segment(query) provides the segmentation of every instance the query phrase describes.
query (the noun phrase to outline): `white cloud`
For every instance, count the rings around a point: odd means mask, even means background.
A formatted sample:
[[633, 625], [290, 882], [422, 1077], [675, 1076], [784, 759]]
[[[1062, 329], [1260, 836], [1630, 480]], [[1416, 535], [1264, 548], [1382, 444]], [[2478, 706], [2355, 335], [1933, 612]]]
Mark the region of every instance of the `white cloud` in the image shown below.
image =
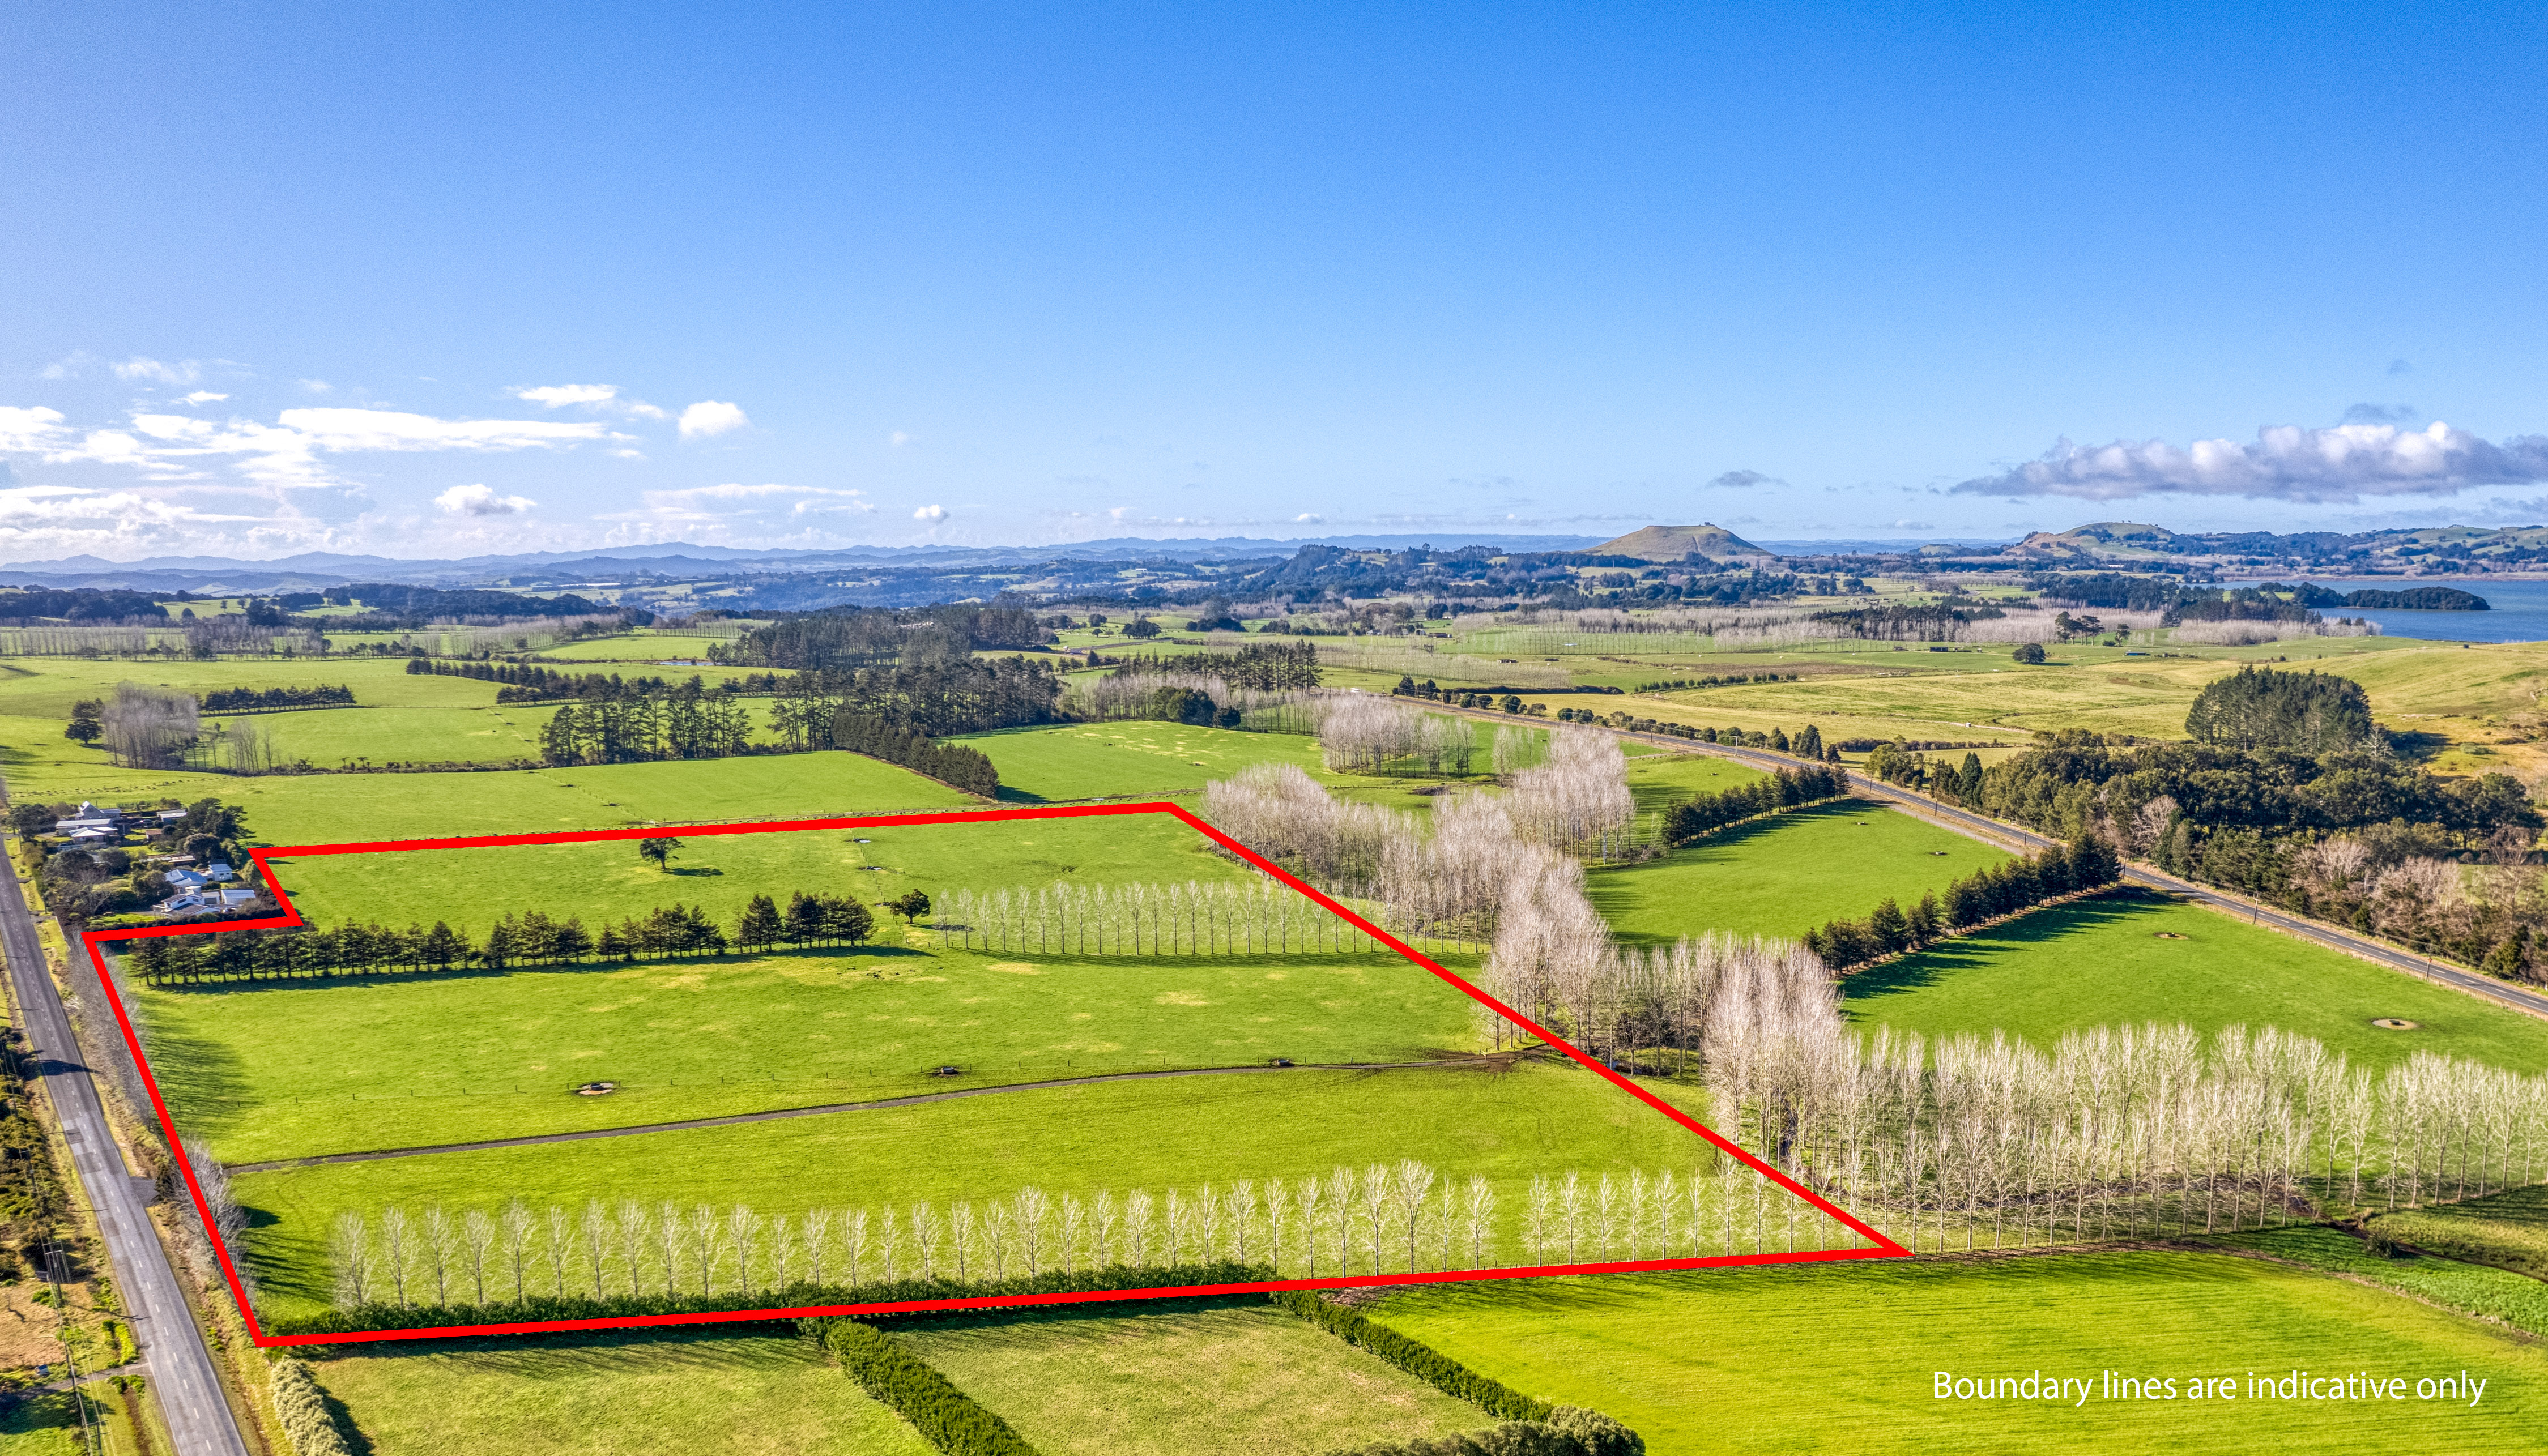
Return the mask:
[[315, 395], [324, 395], [332, 392], [333, 386], [326, 381], [313, 378], [306, 378], [295, 381], [302, 390]]
[[1294, 517], [1294, 523], [1323, 523], [1324, 517], [1320, 514], [1305, 512]]
[[485, 419], [451, 420], [402, 411], [338, 408], [286, 410], [278, 416], [282, 427], [303, 433], [315, 448], [331, 451], [506, 450], [554, 446], [606, 437], [604, 425], [589, 422]]
[[854, 497], [864, 494], [856, 490], [843, 491], [778, 484], [746, 485], [739, 483], [726, 483], [716, 485], [647, 493], [649, 500], [676, 500], [737, 501], [757, 500], [795, 497]]
[[948, 513], [944, 505], [931, 504], [918, 507], [913, 513], [913, 519], [922, 521], [937, 522], [945, 519]]
[[750, 421], [741, 408], [731, 403], [710, 401], [689, 404], [679, 416], [679, 434], [683, 439], [702, 438], [724, 433], [750, 425]]
[[537, 504], [533, 500], [519, 496], [500, 496], [484, 483], [452, 487], [434, 498], [433, 502], [441, 510], [454, 514], [480, 516], [524, 513]]
[[28, 453], [52, 450], [60, 447], [73, 436], [61, 412], [45, 407], [0, 407], [0, 451]]
[[913, 436], [906, 432], [897, 430], [892, 432], [889, 437], [889, 445], [895, 448], [899, 448], [908, 444], [913, 440]]
[[194, 361], [186, 361], [173, 365], [145, 357], [136, 357], [110, 366], [118, 379], [129, 381], [140, 380], [174, 385], [194, 382], [200, 376], [200, 366]]
[[210, 403], [227, 401], [230, 397], [227, 394], [199, 390], [182, 397], [182, 403], [195, 406], [199, 406]]
[[561, 385], [540, 387], [515, 387], [508, 392], [515, 397], [551, 409], [572, 405], [597, 405], [615, 400], [618, 392], [614, 385]]
[[209, 469], [224, 462], [250, 485], [278, 490], [344, 487], [319, 458], [324, 454], [361, 452], [500, 451], [570, 447], [584, 442], [621, 439], [596, 422], [523, 420], [449, 420], [402, 411], [340, 408], [286, 409], [273, 425], [237, 417], [220, 422], [185, 414], [134, 411], [125, 426], [78, 430], [58, 411], [42, 407], [0, 407], [0, 451], [38, 454], [47, 463], [93, 465], [134, 470], [154, 481], [209, 480]]
[[2388, 424], [2354, 423], [2325, 428], [2272, 426], [2261, 429], [2254, 443], [2205, 439], [2181, 448], [2163, 441], [2126, 442], [2083, 448], [2063, 439], [2042, 458], [1997, 475], [1965, 481], [1952, 488], [1955, 494], [2117, 500], [2154, 494], [2244, 497], [2306, 501], [2352, 501], [2367, 497], [2450, 495], [2471, 487], [2522, 485], [2548, 480], [2548, 436], [2517, 436], [2497, 444], [2439, 421], [2413, 432]]

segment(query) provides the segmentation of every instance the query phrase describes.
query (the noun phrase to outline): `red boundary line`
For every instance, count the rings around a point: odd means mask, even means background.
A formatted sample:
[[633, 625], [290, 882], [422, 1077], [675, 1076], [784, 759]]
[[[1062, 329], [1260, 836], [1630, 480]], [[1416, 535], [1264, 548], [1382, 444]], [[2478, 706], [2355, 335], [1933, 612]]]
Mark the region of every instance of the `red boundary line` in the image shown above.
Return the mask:
[[825, 1316], [926, 1312], [1586, 1274], [1643, 1272], [1911, 1256], [1902, 1246], [1687, 1115], [1611, 1069], [1178, 805], [1149, 802], [679, 827], [684, 837], [1151, 814], [1170, 815], [1423, 968], [1874, 1243], [1872, 1248], [1514, 1267], [1225, 1284], [550, 1320], [305, 1335], [270, 1335], [263, 1331], [200, 1187], [135, 1028], [104, 961], [102, 947], [108, 942], [234, 930], [293, 928], [307, 925], [276, 878], [268, 859], [611, 841], [660, 837], [662, 830], [648, 828], [250, 849], [250, 862], [284, 913], [264, 918], [112, 931], [83, 931], [81, 937], [253, 1343], [265, 1347], [708, 1323]]

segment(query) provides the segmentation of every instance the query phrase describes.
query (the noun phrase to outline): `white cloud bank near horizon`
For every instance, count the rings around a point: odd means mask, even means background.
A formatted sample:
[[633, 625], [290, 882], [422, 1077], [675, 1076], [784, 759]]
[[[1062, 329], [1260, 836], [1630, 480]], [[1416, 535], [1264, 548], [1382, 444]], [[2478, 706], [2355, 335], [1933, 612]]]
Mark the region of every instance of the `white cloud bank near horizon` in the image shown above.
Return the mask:
[[2548, 480], [2548, 435], [2515, 436], [2497, 444], [2437, 420], [2419, 431], [2385, 423], [2353, 423], [2321, 428], [2286, 425], [2262, 427], [2252, 444], [2213, 438], [2182, 447], [2156, 440], [2082, 447], [2063, 439], [2043, 457], [1994, 476], [1964, 480], [1952, 488], [1952, 494], [2018, 498], [2048, 497], [2100, 501], [2159, 495], [2230, 497], [2313, 503], [2351, 503], [2368, 498], [2451, 496], [2474, 488], [2529, 485]]
[[[863, 468], [872, 489], [714, 479], [767, 464], [789, 429], [761, 431], [739, 402], [706, 398], [669, 410], [605, 383], [517, 385], [457, 398], [500, 401], [497, 414], [394, 408], [360, 386], [265, 381], [234, 362], [78, 356], [46, 368], [40, 377], [105, 385], [87, 403], [0, 404], [0, 563], [78, 555], [127, 558], [177, 552], [257, 558], [313, 549], [435, 556], [531, 550], [582, 550], [682, 541], [733, 547], [1055, 543], [1124, 534], [1171, 537], [1422, 532], [1615, 535], [1641, 523], [1712, 520], [1768, 539], [1871, 538], [1930, 532], [1981, 537], [2069, 527], [2080, 504], [2155, 497], [2180, 501], [2181, 529], [2213, 529], [2258, 515], [2273, 528], [2375, 529], [2402, 524], [2494, 523], [2548, 501], [2507, 500], [2505, 489], [2548, 483], [2548, 436], [2486, 439], [2398, 405], [2355, 405], [2332, 427], [2264, 426], [2253, 440], [2062, 442], [2039, 459], [1959, 482], [1824, 484], [1774, 458], [1732, 471], [1705, 460], [1598, 487], [1464, 473], [1396, 487], [1304, 490], [1282, 482], [1180, 495], [1056, 463], [1050, 478], [1010, 481], [995, 460], [948, 473], [957, 437], [894, 431], [864, 467], [796, 461], [817, 479]], [[231, 403], [273, 386], [271, 412]], [[2026, 523], [1986, 498], [2020, 503]], [[1915, 516], [1897, 496], [1927, 498]]]

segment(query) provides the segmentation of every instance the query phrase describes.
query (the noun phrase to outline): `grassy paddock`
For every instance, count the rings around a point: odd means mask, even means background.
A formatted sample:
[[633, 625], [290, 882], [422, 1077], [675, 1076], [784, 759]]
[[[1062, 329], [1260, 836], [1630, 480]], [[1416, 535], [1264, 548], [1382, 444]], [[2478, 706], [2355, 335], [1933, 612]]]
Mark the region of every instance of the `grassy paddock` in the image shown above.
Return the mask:
[[1148, 721], [1116, 721], [1010, 730], [956, 739], [988, 755], [1001, 774], [1003, 800], [1042, 802], [1088, 798], [1200, 795], [1206, 783], [1259, 763], [1293, 764], [1339, 795], [1403, 810], [1426, 808], [1427, 792], [1443, 782], [1486, 784], [1492, 765], [1492, 728], [1482, 724], [1473, 774], [1465, 780], [1413, 776], [1341, 774], [1325, 770], [1316, 739], [1305, 735], [1247, 732]]
[[1253, 1305], [1150, 1314], [1000, 1320], [947, 1326], [923, 1324], [896, 1331], [899, 1338], [1048, 1456], [1172, 1456], [1204, 1452], [1284, 1456], [1481, 1427], [1494, 1423], [1477, 1409], [1440, 1393], [1277, 1308]]
[[[864, 954], [828, 951], [600, 966], [137, 991], [156, 1074], [175, 1118], [231, 1163], [641, 1124], [1092, 1074], [1192, 1066], [1259, 1065], [1278, 1055], [1304, 1065], [1411, 1060], [1479, 1045], [1470, 1000], [1420, 967], [1389, 953], [1317, 956], [1051, 958], [900, 949]], [[571, 1089], [592, 1080], [621, 1084], [608, 1098], [578, 1097]], [[945, 1062], [965, 1068], [956, 1078], [927, 1074]]]
[[767, 1453], [853, 1451], [871, 1456], [925, 1456], [930, 1448], [907, 1423], [868, 1397], [811, 1341], [790, 1334], [613, 1331], [607, 1342], [468, 1341], [354, 1346], [316, 1369], [321, 1386], [345, 1405], [379, 1456], [500, 1450], [511, 1456], [763, 1456]]
[[2537, 1335], [2548, 1335], [2548, 1286], [2535, 1276], [2456, 1258], [2408, 1254], [2392, 1257], [2370, 1253], [2365, 1240], [2341, 1229], [2316, 1225], [2230, 1234], [2205, 1241], [2367, 1282]]
[[[621, 840], [274, 860], [277, 876], [304, 915], [330, 924], [351, 915], [401, 925], [441, 919], [483, 930], [502, 912], [538, 909], [557, 916], [581, 915], [589, 928], [674, 902], [699, 905], [729, 926], [754, 894], [771, 893], [782, 907], [793, 890], [846, 894], [872, 903], [918, 888], [942, 898], [949, 890], [1177, 881], [1237, 882], [1253, 876], [1193, 829], [1163, 813], [1102, 818], [690, 836], [663, 870], [639, 858], [637, 842]], [[807, 764], [859, 763], [933, 788], [926, 780], [849, 754], [805, 756]], [[580, 787], [595, 770], [579, 770], [567, 774]], [[737, 771], [766, 761], [736, 762]], [[250, 827], [272, 833], [253, 816]]]
[[1624, 941], [1654, 943], [1711, 930], [1791, 937], [1835, 917], [1862, 917], [1886, 895], [1908, 903], [2007, 855], [1900, 812], [1853, 799], [1833, 805], [1800, 809], [1721, 832], [1649, 864], [1593, 871], [1590, 878], [1593, 903]]
[[14, 800], [174, 798], [189, 802], [209, 795], [245, 806], [251, 843], [292, 845], [613, 828], [659, 822], [852, 815], [942, 808], [982, 808], [982, 800], [889, 764], [840, 752], [562, 769], [449, 774], [352, 774], [246, 777], [207, 773], [118, 770], [99, 759], [74, 777], [22, 774], [16, 749], [0, 749]]
[[1255, 763], [1289, 763], [1326, 779], [1315, 739], [1300, 735], [1248, 732], [1148, 721], [1125, 721], [1062, 725], [966, 736], [954, 740], [986, 753], [1000, 773], [1004, 797], [1023, 802], [1199, 793], [1207, 780], [1227, 777]]
[[2470, 1259], [2518, 1271], [2535, 1279], [2548, 1279], [2548, 1187], [2529, 1186], [2464, 1202], [2384, 1214], [2372, 1226], [2417, 1247], [2457, 1258]]
[[[1484, 1174], [1498, 1185], [1510, 1263], [1527, 1177], [1552, 1170], [1694, 1169], [1714, 1155], [1703, 1140], [1578, 1067], [1526, 1063], [1510, 1071], [1456, 1069], [1351, 1073], [1309, 1070], [1099, 1084], [734, 1127], [252, 1173], [237, 1177], [238, 1198], [250, 1211], [249, 1248], [267, 1308], [281, 1314], [308, 1312], [328, 1298], [327, 1228], [340, 1209], [495, 1207], [509, 1197], [579, 1209], [588, 1198], [749, 1206], [770, 1215], [817, 1207], [1000, 1198], [1028, 1184], [1054, 1194], [1322, 1174], [1332, 1167], [1416, 1157], [1457, 1178]], [[1809, 1209], [1796, 1225], [1809, 1247], [1818, 1226]], [[1657, 1089], [1696, 1112], [1697, 1093]]]
[[[2215, 1253], [2122, 1252], [1977, 1261], [1922, 1261], [1449, 1286], [1390, 1296], [1374, 1316], [1474, 1368], [1544, 1399], [1598, 1407], [1640, 1430], [1655, 1456], [1757, 1450], [1766, 1431], [1780, 1450], [1865, 1452], [2151, 1450], [2228, 1453], [2421, 1449], [2473, 1452], [2533, 1450], [2548, 1407], [2548, 1361], [2538, 1348], [2468, 1319], [2321, 1275]], [[2296, 1370], [2420, 1377], [2470, 1373], [2490, 1381], [2476, 1409], [2454, 1401], [2328, 1403], [2089, 1400], [2086, 1404], [1935, 1400], [1934, 1375], [2099, 1377], [2104, 1370], [2178, 1380]]]
[[[2548, 1025], [2474, 997], [2207, 910], [2149, 894], [2123, 892], [2042, 911], [1845, 979], [1846, 1007], [1853, 1019], [1937, 1036], [2001, 1029], [2046, 1046], [2066, 1030], [2125, 1023], [2183, 1021], [2207, 1033], [2234, 1024], [2269, 1025], [2318, 1039], [2362, 1064], [2385, 1068], [2420, 1049], [2459, 1055], [2526, 1073], [2548, 1066]], [[2378, 1017], [2420, 1022], [2420, 1030], [2397, 1033], [2370, 1025]]]

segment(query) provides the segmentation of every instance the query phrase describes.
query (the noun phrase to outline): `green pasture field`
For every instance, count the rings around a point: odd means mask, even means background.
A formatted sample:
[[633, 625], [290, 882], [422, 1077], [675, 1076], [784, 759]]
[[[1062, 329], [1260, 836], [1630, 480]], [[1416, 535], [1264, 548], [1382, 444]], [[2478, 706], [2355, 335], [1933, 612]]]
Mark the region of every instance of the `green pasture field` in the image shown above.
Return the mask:
[[[2548, 1361], [2537, 1347], [2497, 1327], [2341, 1279], [2231, 1255], [2184, 1251], [2135, 1251], [1980, 1260], [1918, 1260], [1438, 1286], [1393, 1294], [1371, 1312], [1380, 1320], [1532, 1396], [1604, 1410], [1640, 1431], [1654, 1456], [1765, 1450], [1854, 1452], [2292, 1451], [2445, 1450], [2457, 1453], [2534, 1450], [2548, 1408]], [[2416, 1379], [2467, 1372], [2489, 1380], [2477, 1407], [2454, 1401], [2318, 1403], [2182, 1399], [2192, 1378], [2278, 1375], [2302, 1368]], [[2023, 1378], [2033, 1373], [2097, 1381], [2105, 1371], [2177, 1380], [2178, 1401], [1988, 1402], [1934, 1398], [1935, 1375]]]
[[1886, 896], [1908, 903], [2007, 855], [1902, 812], [1854, 799], [1803, 808], [1719, 832], [1648, 864], [1592, 870], [1587, 878], [1594, 906], [1625, 942], [1653, 944], [1713, 930], [1790, 938], [1836, 917], [1862, 918]]
[[[273, 742], [277, 759], [284, 763], [305, 762], [323, 770], [360, 763], [516, 762], [541, 758], [540, 739], [558, 708], [552, 704], [510, 704], [501, 706], [352, 708], [263, 713], [237, 719], [208, 718], [208, 729], [231, 721], [252, 723]], [[740, 701], [758, 743], [775, 742], [770, 728], [771, 698], [745, 698]]]
[[[2421, 1249], [2448, 1256], [2502, 1266], [2536, 1279], [2548, 1279], [2548, 1187], [2522, 1186], [2485, 1197], [2379, 1215], [2375, 1226]], [[2377, 1202], [2380, 1195], [2366, 1191], [2366, 1200]], [[2535, 1330], [2548, 1336], [2548, 1327]]]
[[345, 1406], [377, 1456], [432, 1456], [465, 1450], [521, 1456], [762, 1456], [766, 1453], [839, 1451], [870, 1456], [926, 1456], [931, 1448], [909, 1424], [870, 1398], [812, 1341], [792, 1334], [624, 1330], [591, 1342], [457, 1341], [356, 1345], [315, 1367], [320, 1386]]
[[[1492, 1258], [1510, 1264], [1525, 1252], [1514, 1237], [1528, 1176], [1561, 1170], [1694, 1169], [1715, 1156], [1704, 1140], [1578, 1066], [1531, 1060], [1497, 1071], [1494, 1064], [1358, 1072], [1308, 1069], [1118, 1082], [1003, 1093], [937, 1103], [715, 1128], [237, 1174], [233, 1183], [253, 1225], [247, 1236], [265, 1308], [282, 1316], [313, 1311], [332, 1289], [324, 1244], [339, 1210], [494, 1207], [511, 1197], [580, 1209], [588, 1198], [751, 1206], [764, 1214], [793, 1214], [813, 1207], [1000, 1198], [1033, 1184], [1054, 1195], [1321, 1174], [1332, 1167], [1418, 1157], [1454, 1179], [1485, 1175], [1498, 1187], [1505, 1243]], [[1704, 1102], [1696, 1090], [1658, 1082], [1650, 1090], [1696, 1113]], [[1840, 1243], [1848, 1233], [1806, 1209], [1797, 1235], [1810, 1243], [1818, 1228]]]
[[983, 752], [999, 771], [1003, 799], [1029, 803], [1072, 799], [1197, 794], [1210, 779], [1225, 778], [1256, 763], [1290, 763], [1326, 781], [1316, 739], [1302, 735], [1248, 732], [1148, 721], [1119, 721], [1020, 729], [965, 736], [953, 740]]
[[996, 1412], [1046, 1456], [1185, 1456], [1202, 1451], [1237, 1456], [1289, 1456], [1484, 1427], [1494, 1419], [1277, 1307], [1254, 1305], [1129, 1315], [1011, 1315], [951, 1324], [922, 1323], [898, 1329], [895, 1336], [968, 1394]]
[[[1857, 642], [1798, 646], [1770, 653], [1638, 655], [1627, 662], [1568, 660], [1569, 672], [1582, 683], [1626, 686], [1678, 678], [1757, 671], [1797, 672], [1797, 682], [1714, 686], [1636, 695], [1629, 700], [1640, 714], [1702, 726], [1796, 729], [1813, 721], [1829, 739], [1866, 736], [1962, 740], [2000, 737], [2022, 747], [2024, 731], [2076, 727], [2179, 738], [2187, 708], [2205, 683], [2247, 662], [2317, 661], [2374, 681], [2419, 682], [2450, 669], [2432, 644], [2372, 638], [2312, 640], [2246, 648], [2162, 649], [2166, 656], [2075, 644], [2050, 648], [2052, 659], [2043, 666], [2021, 666], [2002, 645], [1956, 645], [1943, 652]], [[2373, 665], [2401, 655], [2427, 659], [2416, 667], [2379, 670]], [[2375, 689], [2374, 708], [2385, 715], [2404, 705]], [[1555, 707], [1579, 704], [1568, 698], [1524, 695]]]
[[[558, 645], [539, 654], [542, 659], [599, 663], [650, 665], [673, 659], [704, 662], [709, 646], [728, 645], [735, 639], [731, 634], [709, 635], [641, 628], [604, 637], [589, 637]], [[711, 685], [722, 676], [739, 676], [750, 670], [739, 667], [703, 667], [683, 669], [657, 669], [655, 673], [693, 672], [704, 675]]]
[[521, 771], [240, 776], [214, 774], [97, 768], [76, 779], [23, 774], [15, 761], [6, 764], [9, 793], [15, 801], [219, 798], [244, 807], [252, 844], [299, 845], [551, 832], [647, 824], [789, 817], [834, 817], [988, 806], [982, 800], [881, 761], [842, 752]]
[[2370, 1252], [2364, 1239], [2342, 1229], [2317, 1224], [2246, 1231], [2201, 1240], [2204, 1244], [2250, 1253], [2374, 1284], [2424, 1301], [2540, 1335], [2548, 1335], [2548, 1287], [2537, 1276], [2452, 1257], [2406, 1254], [2393, 1258]]
[[[1305, 1066], [1418, 1060], [1479, 1046], [1470, 1000], [1395, 954], [1226, 957], [1021, 958], [955, 951], [806, 952], [756, 957], [277, 984], [136, 990], [159, 1085], [178, 1123], [231, 1163], [635, 1125], [1096, 1074], [1203, 1066], [1260, 1066], [1279, 1056]], [[592, 1080], [620, 1084], [608, 1098], [577, 1097], [572, 1089]], [[940, 1064], [961, 1065], [963, 1076], [930, 1076]]]
[[[1316, 738], [1306, 735], [1247, 732], [1136, 719], [1009, 730], [955, 739], [987, 754], [1001, 774], [1001, 799], [1030, 803], [1089, 798], [1198, 796], [1209, 781], [1228, 777], [1256, 763], [1294, 764], [1339, 796], [1402, 810], [1425, 808], [1431, 790], [1443, 784], [1492, 785], [1492, 734], [1499, 725], [1480, 722], [1478, 752], [1468, 778], [1336, 774], [1325, 770]], [[1544, 734], [1545, 724], [1532, 723], [1529, 730]]]
[[461, 707], [493, 705], [499, 684], [461, 678], [407, 674], [404, 659], [351, 658], [240, 658], [127, 661], [60, 658], [0, 659], [0, 723], [5, 723], [13, 746], [37, 726], [19, 724], [21, 718], [49, 723], [48, 736], [72, 748], [60, 733], [74, 700], [111, 697], [120, 682], [183, 689], [201, 696], [221, 688], [350, 685], [359, 705], [395, 707]]
[[[1072, 818], [681, 836], [682, 846], [664, 870], [641, 859], [634, 840], [273, 859], [276, 876], [305, 918], [329, 925], [351, 916], [397, 925], [443, 920], [480, 931], [507, 910], [583, 916], [588, 929], [672, 903], [699, 906], [730, 928], [753, 894], [770, 894], [783, 907], [792, 890], [854, 895], [870, 905], [917, 888], [941, 898], [954, 889], [1039, 888], [1065, 881], [1081, 884], [1252, 881], [1255, 873], [1223, 855], [1201, 834], [1163, 811]], [[910, 779], [902, 771], [847, 753], [725, 761], [736, 769], [764, 764], [864, 764]], [[552, 771], [581, 784], [598, 769]], [[251, 812], [251, 826], [264, 831], [262, 817]]]
[[1695, 794], [1720, 792], [1768, 776], [1765, 773], [1732, 761], [1705, 755], [1653, 749], [1650, 745], [1631, 742], [1622, 745], [1629, 755], [1626, 777], [1640, 815], [1657, 815]]
[[[2400, 972], [2154, 894], [2124, 891], [2045, 910], [1844, 979], [1845, 1007], [1853, 1020], [1938, 1037], [1999, 1029], [2048, 1048], [2063, 1031], [2129, 1023], [2182, 1021], [2207, 1034], [2230, 1025], [2271, 1026], [2317, 1039], [2360, 1064], [2382, 1069], [2422, 1050], [2463, 1056], [2526, 1074], [2548, 1066], [2548, 1024]], [[2373, 1027], [2376, 1017], [2415, 1021], [2421, 1029], [2402, 1032]]]

